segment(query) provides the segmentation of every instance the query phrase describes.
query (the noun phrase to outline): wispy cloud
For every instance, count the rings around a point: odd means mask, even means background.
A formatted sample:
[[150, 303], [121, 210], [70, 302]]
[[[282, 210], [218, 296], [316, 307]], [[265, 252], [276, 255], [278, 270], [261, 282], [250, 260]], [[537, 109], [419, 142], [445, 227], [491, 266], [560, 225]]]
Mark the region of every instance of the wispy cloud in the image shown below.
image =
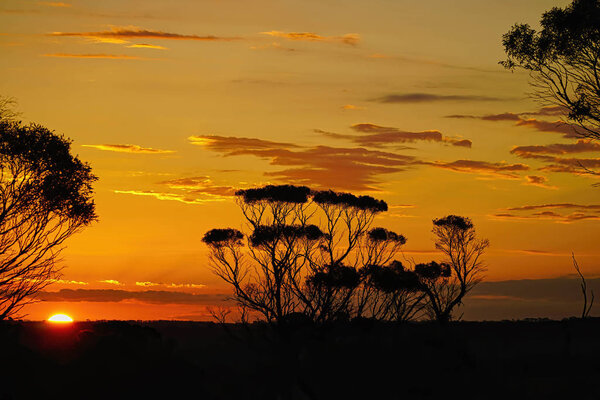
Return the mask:
[[324, 36], [311, 32], [294, 32], [272, 31], [261, 32], [261, 34], [297, 41], [329, 42], [336, 42], [354, 46], [360, 42], [360, 35], [355, 33], [351, 33], [340, 36]]
[[541, 154], [556, 155], [560, 155], [591, 152], [600, 152], [600, 143], [594, 142], [589, 140], [579, 139], [576, 143], [562, 144], [537, 145], [525, 146], [515, 146], [510, 152], [521, 157], [528, 158], [532, 156]]
[[600, 204], [589, 204], [585, 205], [572, 203], [551, 203], [547, 204], [535, 205], [530, 205], [508, 208], [507, 211], [533, 211], [537, 210], [558, 209], [564, 209], [587, 210], [591, 210], [600, 211]]
[[152, 287], [161, 286], [169, 288], [173, 288], [194, 289], [201, 289], [207, 286], [203, 284], [181, 283], [164, 283], [160, 282], [142, 281], [136, 281], [135, 284], [136, 286], [145, 287]]
[[321, 187], [363, 191], [368, 190], [377, 190], [376, 185], [379, 181], [378, 176], [401, 171], [413, 165], [415, 161], [414, 157], [389, 152], [369, 150], [362, 148], [341, 148], [325, 146], [303, 147], [288, 143], [272, 142], [254, 138], [226, 137], [211, 135], [189, 137], [192, 144], [200, 145], [208, 150], [219, 152], [226, 156], [251, 155], [269, 161], [271, 165], [287, 167], [286, 169], [268, 172], [264, 174], [281, 181], [312, 185]]
[[59, 53], [55, 53], [51, 54], [43, 54], [44, 57], [72, 58], [87, 59], [103, 59], [126, 60], [147, 60], [147, 58], [142, 57], [125, 55], [105, 54], [81, 54]]
[[275, 150], [285, 148], [289, 149], [293, 148], [297, 148], [301, 147], [291, 143], [276, 142], [255, 138], [229, 137], [214, 135], [199, 135], [187, 137], [191, 144], [201, 146], [211, 150], [225, 153], [228, 155], [239, 155], [246, 151], [271, 149]]
[[520, 179], [518, 172], [528, 171], [530, 169], [528, 165], [519, 163], [511, 164], [504, 162], [493, 162], [470, 160], [456, 160], [458, 161], [448, 162], [439, 161], [433, 162], [423, 162], [423, 163], [434, 167], [441, 168], [463, 173], [472, 173], [488, 175], [493, 175], [497, 177], [512, 179]]
[[363, 110], [366, 108], [358, 106], [351, 104], [346, 104], [342, 106], [341, 105], [342, 110]]
[[149, 49], [168, 50], [168, 48], [163, 46], [158, 45], [146, 44], [142, 43], [140, 44], [133, 44], [126, 46], [129, 48], [134, 48]]
[[548, 180], [547, 178], [543, 176], [529, 175], [527, 177], [526, 175], [526, 180], [525, 184], [539, 187], [547, 189], [551, 189], [555, 190], [559, 188], [558, 187], [549, 185], [547, 184]]
[[165, 185], [172, 189], [184, 190], [191, 194], [202, 194], [219, 197], [226, 197], [234, 195], [236, 188], [229, 186], [215, 185], [211, 178], [207, 176], [201, 176], [197, 177], [192, 177], [180, 178], [159, 182], [159, 184]]
[[530, 159], [534, 159], [545, 163], [546, 165], [539, 168], [540, 171], [551, 172], [560, 172], [580, 175], [597, 176], [590, 172], [600, 167], [600, 158], [560, 157], [556, 155], [562, 155], [578, 153], [595, 152], [600, 151], [600, 145], [594, 142], [583, 140], [579, 140], [575, 143], [571, 144], [552, 144], [548, 145], [516, 146], [510, 152], [522, 158]]
[[90, 284], [87, 282], [82, 281], [68, 280], [58, 279], [52, 282], [53, 283], [63, 284], [70, 285], [82, 285], [84, 286]]
[[61, 289], [60, 291], [54, 292], [43, 291], [38, 294], [38, 299], [42, 301], [83, 302], [119, 302], [128, 300], [132, 300], [152, 304], [180, 304], [203, 305], [220, 305], [227, 301], [228, 296], [224, 294], [196, 294], [177, 291], [161, 291], [155, 290], [137, 291], [133, 291], [109, 289]]
[[442, 95], [427, 93], [407, 93], [405, 94], [389, 94], [370, 100], [381, 103], [421, 103], [440, 102], [463, 101], [499, 101], [504, 99], [489, 96], [473, 95]]
[[552, 220], [561, 223], [571, 223], [586, 220], [600, 220], [600, 205], [581, 205], [570, 203], [550, 203], [552, 204], [530, 205], [509, 208], [492, 215], [494, 219], [517, 220]]
[[64, 37], [103, 38], [124, 40], [143, 39], [178, 40], [203, 41], [231, 41], [241, 39], [237, 37], [222, 37], [211, 35], [206, 35], [184, 34], [153, 30], [136, 27], [111, 27], [111, 30], [106, 31], [86, 32], [54, 32], [47, 34], [51, 36]]
[[105, 151], [120, 152], [124, 153], [145, 154], [170, 154], [176, 151], [169, 150], [157, 149], [139, 146], [140, 145], [126, 144], [100, 144], [98, 145], [81, 145], [84, 147], [92, 148]]
[[387, 127], [368, 123], [354, 124], [350, 127], [356, 132], [365, 134], [361, 136], [343, 136], [343, 138], [350, 139], [359, 145], [373, 147], [379, 147], [397, 143], [403, 143], [421, 141], [429, 141], [446, 143], [461, 147], [466, 147], [470, 148], [472, 144], [471, 140], [447, 137], [443, 136], [441, 132], [437, 130], [430, 130], [415, 132], [404, 131], [394, 127]]
[[209, 198], [192, 196], [188, 194], [171, 193], [165, 192], [160, 192], [140, 190], [114, 190], [114, 193], [121, 194], [127, 194], [137, 196], [151, 197], [160, 200], [171, 201], [175, 201], [191, 205], [204, 204], [208, 202], [221, 201], [225, 198], [218, 196], [212, 196]]
[[106, 283], [107, 284], [119, 286], [120, 286], [124, 284], [117, 280], [107, 279], [105, 280], [99, 280], [98, 282], [102, 283]]
[[512, 121], [517, 126], [527, 127], [541, 132], [554, 133], [560, 133], [565, 138], [578, 138], [578, 128], [561, 120], [550, 121], [540, 120], [531, 116], [562, 116], [566, 115], [563, 107], [544, 107], [537, 111], [517, 113], [508, 112], [497, 114], [492, 114], [479, 116], [473, 115], [463, 115], [459, 114], [446, 116], [446, 118], [463, 119], [475, 119], [492, 122], [505, 121]]

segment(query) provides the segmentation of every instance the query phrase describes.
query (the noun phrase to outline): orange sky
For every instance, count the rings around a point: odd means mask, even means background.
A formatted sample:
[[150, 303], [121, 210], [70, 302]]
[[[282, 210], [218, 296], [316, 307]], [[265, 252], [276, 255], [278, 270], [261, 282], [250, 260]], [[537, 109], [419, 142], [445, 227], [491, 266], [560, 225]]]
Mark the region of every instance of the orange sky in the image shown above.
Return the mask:
[[[412, 2], [379, 0], [321, 1], [228, 0], [214, 1], [55, 1], [3, 0], [0, 4], [0, 95], [16, 97], [24, 121], [36, 121], [73, 139], [73, 152], [90, 163], [99, 180], [95, 187], [99, 222], [71, 239], [64, 253], [64, 279], [46, 290], [77, 289], [77, 293], [27, 307], [31, 319], [44, 319], [50, 312], [69, 311], [81, 319], [107, 318], [144, 319], [205, 315], [205, 299], [172, 300], [169, 293], [151, 301], [108, 291], [138, 292], [146, 290], [207, 296], [227, 290], [207, 268], [207, 251], [199, 240], [210, 227], [242, 227], [241, 216], [230, 196], [233, 189], [272, 183], [293, 183], [369, 194], [385, 200], [392, 207], [375, 222], [407, 236], [406, 256], [422, 262], [434, 258], [430, 219], [452, 213], [472, 217], [479, 234], [492, 242], [486, 256], [488, 281], [553, 278], [571, 275], [570, 252], [574, 251], [588, 276], [600, 274], [600, 259], [595, 240], [599, 232], [600, 204], [594, 178], [576, 173], [576, 159], [598, 159], [599, 144], [579, 142], [558, 122], [561, 116], [528, 98], [527, 74], [506, 72], [497, 63], [504, 58], [500, 37], [516, 22], [536, 23], [543, 11], [569, 2], [543, 0], [490, 2], [473, 0]], [[87, 303], [91, 289], [109, 295]]]

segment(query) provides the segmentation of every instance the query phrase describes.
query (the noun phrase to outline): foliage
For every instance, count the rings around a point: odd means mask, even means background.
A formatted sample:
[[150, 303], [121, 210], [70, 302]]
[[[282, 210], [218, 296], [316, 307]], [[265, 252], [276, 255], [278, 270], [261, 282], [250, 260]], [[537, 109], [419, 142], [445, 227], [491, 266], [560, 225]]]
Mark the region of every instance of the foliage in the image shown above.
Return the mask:
[[420, 318], [425, 314], [440, 321], [450, 320], [453, 308], [460, 304], [464, 296], [479, 280], [479, 274], [483, 269], [478, 258], [487, 246], [487, 241], [476, 241], [472, 222], [467, 218], [451, 215], [434, 221], [434, 232], [437, 237], [436, 246], [448, 259], [442, 263], [418, 264], [411, 270], [395, 259], [406, 242], [405, 236], [384, 228], [371, 226], [376, 215], [387, 210], [387, 203], [370, 197], [330, 191], [312, 191], [304, 186], [269, 186], [236, 191], [237, 201], [248, 223], [249, 233], [245, 234], [235, 229], [214, 229], [206, 233], [203, 240], [210, 250], [210, 261], [214, 272], [233, 287], [235, 299], [242, 308], [261, 314], [265, 320], [283, 326], [293, 318], [321, 324], [343, 319], [368, 317], [380, 320], [403, 322]]
[[453, 312], [457, 306], [461, 305], [464, 297], [482, 278], [482, 273], [486, 270], [480, 258], [489, 244], [488, 239], [478, 239], [472, 221], [468, 218], [454, 215], [450, 215], [443, 218], [433, 220], [433, 232], [436, 238], [435, 247], [444, 254], [445, 258], [444, 262], [440, 264], [433, 262], [426, 264], [415, 265], [415, 272], [421, 279], [421, 288], [426, 295], [428, 299], [425, 309], [429, 317], [443, 323], [447, 322], [454, 318]]
[[540, 22], [542, 29], [538, 32], [526, 24], [516, 24], [503, 37], [503, 44], [508, 58], [500, 64], [511, 70], [517, 67], [530, 71], [537, 96], [544, 102], [561, 106], [568, 112], [568, 119], [578, 125], [573, 131], [583, 137], [600, 139], [600, 0], [575, 0], [564, 9], [556, 7], [543, 14]]
[[300, 313], [314, 322], [324, 323], [342, 317], [359, 316], [364, 309], [357, 305], [357, 298], [367, 276], [361, 273], [361, 268], [367, 265], [389, 263], [406, 241], [403, 236], [383, 228], [369, 229], [376, 214], [387, 210], [387, 203], [370, 197], [330, 191], [313, 191], [303, 186], [282, 185], [278, 186], [269, 185], [264, 187], [236, 191], [236, 198], [251, 231], [246, 235], [248, 246], [244, 252], [241, 232], [230, 229], [213, 229], [206, 234], [204, 241], [211, 250], [211, 264], [216, 274], [233, 286], [235, 298], [240, 305], [263, 315], [266, 320], [284, 324], [288, 316]]
[[1, 119], [0, 124], [0, 320], [14, 316], [37, 292], [59, 277], [59, 269], [56, 264], [63, 242], [70, 236], [97, 219], [95, 212], [92, 184], [97, 178], [92, 174], [90, 166], [70, 154], [70, 141], [37, 124], [26, 125], [10, 119]]

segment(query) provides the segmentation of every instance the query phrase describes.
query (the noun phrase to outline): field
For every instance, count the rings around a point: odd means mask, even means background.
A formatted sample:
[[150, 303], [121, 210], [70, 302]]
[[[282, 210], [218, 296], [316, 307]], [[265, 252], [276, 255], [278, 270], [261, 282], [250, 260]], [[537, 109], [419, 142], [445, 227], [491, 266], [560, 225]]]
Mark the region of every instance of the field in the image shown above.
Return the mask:
[[386, 325], [363, 321], [318, 328], [297, 325], [287, 334], [277, 334], [264, 325], [221, 325], [208, 322], [131, 321], [79, 322], [64, 325], [41, 322], [12, 322], [1, 327], [2, 373], [0, 379], [0, 399], [131, 399], [135, 398], [262, 399], [448, 399], [452, 398], [473, 399], [539, 398], [600, 399], [600, 319], [577, 320], [570, 319], [561, 321], [537, 320], [493, 322], [455, 322], [447, 326], [425, 323]]

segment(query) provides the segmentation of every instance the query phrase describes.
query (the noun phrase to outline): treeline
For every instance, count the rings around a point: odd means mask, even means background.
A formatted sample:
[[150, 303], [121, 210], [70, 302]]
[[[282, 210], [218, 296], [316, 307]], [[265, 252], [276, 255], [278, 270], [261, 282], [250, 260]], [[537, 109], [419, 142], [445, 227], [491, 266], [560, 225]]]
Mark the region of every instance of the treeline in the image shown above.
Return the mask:
[[369, 197], [331, 191], [316, 191], [304, 186], [269, 186], [236, 191], [236, 200], [248, 224], [248, 234], [232, 228], [209, 230], [202, 239], [210, 250], [210, 263], [213, 271], [233, 288], [234, 298], [240, 307], [243, 318], [250, 312], [258, 315], [266, 321], [281, 326], [294, 320], [309, 321], [319, 324], [362, 318], [401, 322], [422, 319], [430, 319], [445, 323], [455, 318], [455, 311], [469, 291], [481, 280], [484, 269], [481, 257], [489, 244], [487, 240], [477, 238], [473, 223], [469, 218], [453, 215], [433, 220], [434, 245], [444, 256], [444, 260], [407, 266], [397, 259], [407, 241], [403, 235], [381, 227], [373, 227], [374, 217], [388, 210], [386, 202]]

